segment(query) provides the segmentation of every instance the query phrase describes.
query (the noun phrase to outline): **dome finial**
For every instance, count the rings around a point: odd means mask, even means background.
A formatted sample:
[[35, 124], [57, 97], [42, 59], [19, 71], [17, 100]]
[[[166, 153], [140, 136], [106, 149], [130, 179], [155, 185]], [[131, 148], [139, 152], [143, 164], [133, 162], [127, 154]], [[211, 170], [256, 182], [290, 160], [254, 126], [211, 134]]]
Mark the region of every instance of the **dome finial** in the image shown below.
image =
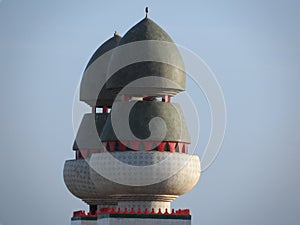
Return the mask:
[[146, 18], [148, 18], [149, 8], [147, 6], [145, 9], [146, 14]]
[[114, 33], [114, 36], [120, 36], [118, 32], [116, 30]]

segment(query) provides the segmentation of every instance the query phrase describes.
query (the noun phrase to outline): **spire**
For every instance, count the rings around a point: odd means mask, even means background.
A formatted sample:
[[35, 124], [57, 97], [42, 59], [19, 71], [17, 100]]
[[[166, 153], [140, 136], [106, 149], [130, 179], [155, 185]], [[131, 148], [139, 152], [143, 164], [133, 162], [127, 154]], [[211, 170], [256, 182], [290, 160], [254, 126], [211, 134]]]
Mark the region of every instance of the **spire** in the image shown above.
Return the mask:
[[149, 8], [147, 6], [145, 9], [146, 14], [146, 18], [148, 18], [148, 16]]

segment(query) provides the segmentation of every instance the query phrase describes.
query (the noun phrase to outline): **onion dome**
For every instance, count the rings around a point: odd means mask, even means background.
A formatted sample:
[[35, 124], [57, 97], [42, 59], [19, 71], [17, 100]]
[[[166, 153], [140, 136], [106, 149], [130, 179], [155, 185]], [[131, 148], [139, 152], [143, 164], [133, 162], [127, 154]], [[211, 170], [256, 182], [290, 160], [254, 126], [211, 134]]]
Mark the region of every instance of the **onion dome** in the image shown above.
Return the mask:
[[[184, 64], [181, 56], [176, 46], [171, 38], [163, 29], [150, 19], [146, 17], [130, 29], [119, 42], [119, 46], [114, 51], [110, 63], [108, 71], [113, 74], [107, 82], [107, 88], [117, 92], [124, 88], [127, 85], [141, 78], [153, 76], [163, 78], [163, 80], [168, 80], [171, 82], [163, 82], [157, 79], [149, 84], [149, 89], [142, 84], [142, 88], [139, 84], [133, 85], [126, 89], [124, 94], [129, 94], [133, 96], [155, 96], [174, 95], [184, 90], [185, 86], [186, 75], [184, 69]], [[128, 62], [128, 58], [133, 61]]]
[[115, 48], [118, 44], [121, 38], [115, 31], [114, 36], [101, 45], [96, 51], [91, 58], [88, 63], [86, 67], [81, 81], [80, 90], [80, 100], [85, 102], [91, 106], [101, 107], [104, 106], [111, 106], [115, 97], [115, 94], [108, 90], [104, 88], [106, 80], [106, 76], [107, 68], [109, 61], [111, 57], [111, 50]]
[[[173, 142], [190, 143], [189, 133], [179, 104], [150, 101], [137, 101], [136, 103], [132, 102], [133, 106], [125, 102], [120, 102], [116, 103], [111, 111], [120, 112], [120, 115], [115, 116], [111, 113], [108, 117], [101, 133], [100, 137], [103, 142], [112, 141], [116, 141], [120, 138], [121, 141], [131, 141], [132, 139], [131, 132], [136, 137], [144, 140], [151, 137], [151, 142]], [[154, 125], [153, 129], [155, 132], [151, 133], [150, 129], [151, 119], [159, 118], [163, 121], [164, 125], [161, 123]], [[126, 121], [128, 119], [130, 130], [126, 130], [122, 125], [122, 121]], [[120, 127], [114, 127], [112, 123], [112, 115], [115, 123]], [[125, 112], [129, 112], [129, 118], [122, 116]], [[165, 129], [165, 133], [160, 135], [161, 129]], [[115, 132], [118, 132], [117, 136]], [[164, 135], [164, 137], [160, 136]]]

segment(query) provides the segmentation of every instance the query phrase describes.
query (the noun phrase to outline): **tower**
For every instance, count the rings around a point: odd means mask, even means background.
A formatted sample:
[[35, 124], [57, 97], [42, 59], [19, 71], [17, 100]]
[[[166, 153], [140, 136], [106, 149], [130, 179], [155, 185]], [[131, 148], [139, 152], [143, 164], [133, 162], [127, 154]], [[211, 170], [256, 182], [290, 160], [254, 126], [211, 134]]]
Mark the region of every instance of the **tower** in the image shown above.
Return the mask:
[[170, 36], [160, 27], [148, 17], [148, 9], [146, 9], [146, 17], [134, 26], [122, 37], [115, 33], [113, 37], [100, 46], [91, 58], [85, 70], [80, 87], [80, 100], [88, 104], [92, 112], [84, 115], [74, 142], [73, 149], [77, 158], [65, 161], [64, 172], [64, 178], [66, 185], [72, 194], [86, 202], [90, 207], [89, 212], [79, 211], [74, 212], [72, 219], [72, 225], [79, 224], [103, 225], [156, 224], [161, 225], [168, 224], [181, 225], [190, 224], [191, 216], [188, 209], [171, 210], [171, 202], [179, 196], [191, 190], [196, 184], [200, 176], [200, 161], [198, 156], [189, 154], [188, 149], [190, 138], [180, 105], [172, 102], [172, 97], [185, 90], [185, 81], [186, 77], [183, 60], [176, 46]]

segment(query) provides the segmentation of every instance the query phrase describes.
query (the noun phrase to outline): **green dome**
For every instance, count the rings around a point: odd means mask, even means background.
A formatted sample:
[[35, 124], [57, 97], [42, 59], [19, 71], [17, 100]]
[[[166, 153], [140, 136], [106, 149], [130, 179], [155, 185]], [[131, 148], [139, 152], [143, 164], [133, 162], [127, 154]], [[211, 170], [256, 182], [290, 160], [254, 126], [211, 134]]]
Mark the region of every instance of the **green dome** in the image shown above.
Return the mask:
[[115, 32], [114, 36], [102, 44], [95, 52], [92, 56], [87, 65], [85, 70], [98, 58], [105, 54], [107, 52], [111, 50], [116, 47], [119, 43], [121, 39], [121, 36], [120, 36]]
[[102, 132], [103, 127], [107, 119], [108, 115], [108, 113], [88, 113], [84, 115], [84, 116], [79, 127], [73, 146], [73, 150], [92, 149], [101, 149], [103, 146], [100, 139], [98, 134]]
[[[91, 106], [95, 106], [99, 107], [104, 106], [111, 106], [116, 95], [109, 90], [103, 88], [100, 90], [104, 85], [106, 81], [106, 77], [107, 67], [109, 63], [110, 57], [111, 59], [111, 54], [110, 50], [114, 49], [118, 44], [121, 38], [116, 32], [113, 37], [108, 40], [99, 47], [92, 56], [88, 63], [86, 67], [81, 81], [80, 90], [80, 100], [85, 102]], [[102, 57], [102, 60], [96, 60]]]
[[[113, 110], [120, 112], [130, 111], [128, 123], [133, 135], [140, 139], [145, 139], [150, 137], [151, 133], [150, 134], [149, 124], [151, 120], [158, 117], [162, 119], [165, 123], [166, 127], [166, 134], [163, 138], [155, 132], [152, 140], [150, 141], [164, 141], [179, 142], [190, 143], [190, 138], [189, 134], [184, 118], [180, 105], [175, 103], [169, 103], [150, 101], [136, 101], [132, 108], [129, 104], [125, 102], [121, 102], [115, 103]], [[118, 141], [118, 138], [115, 132], [111, 119], [112, 115], [110, 113], [102, 130], [100, 137], [102, 141]], [[122, 130], [118, 130], [120, 136], [120, 133], [124, 139], [120, 141], [131, 141], [131, 137], [122, 126]], [[117, 117], [115, 123], [120, 124], [118, 120], [126, 120], [126, 118]], [[161, 129], [160, 125], [155, 125], [158, 126], [154, 128], [155, 131]]]
[[119, 44], [120, 45], [126, 44], [131, 42], [147, 40], [155, 40], [171, 42], [173, 43], [173, 41], [169, 35], [158, 25], [152, 20], [148, 18], [145, 18], [131, 28], [124, 36], [121, 40]]
[[[115, 91], [119, 91], [127, 85], [138, 79], [151, 76], [161, 77], [171, 81], [166, 85], [162, 86], [159, 82], [151, 86], [149, 90], [153, 90], [148, 93], [145, 89], [145, 87], [135, 86], [131, 87], [128, 94], [139, 96], [148, 95], [160, 96], [167, 95], [174, 95], [185, 89], [185, 83], [186, 75], [184, 71], [184, 64], [181, 56], [176, 46], [170, 36], [159, 26], [149, 18], [145, 18], [129, 30], [120, 41], [118, 47], [114, 52], [110, 62], [109, 68], [118, 67], [118, 65], [123, 65], [126, 59], [134, 56], [138, 60], [116, 71], [107, 83], [107, 88]], [[171, 63], [168, 63], [159, 61], [161, 58], [170, 60]], [[143, 61], [142, 57], [146, 55], [147, 59]], [[128, 47], [130, 50], [121, 50]], [[155, 44], [155, 48], [151, 46]]]

